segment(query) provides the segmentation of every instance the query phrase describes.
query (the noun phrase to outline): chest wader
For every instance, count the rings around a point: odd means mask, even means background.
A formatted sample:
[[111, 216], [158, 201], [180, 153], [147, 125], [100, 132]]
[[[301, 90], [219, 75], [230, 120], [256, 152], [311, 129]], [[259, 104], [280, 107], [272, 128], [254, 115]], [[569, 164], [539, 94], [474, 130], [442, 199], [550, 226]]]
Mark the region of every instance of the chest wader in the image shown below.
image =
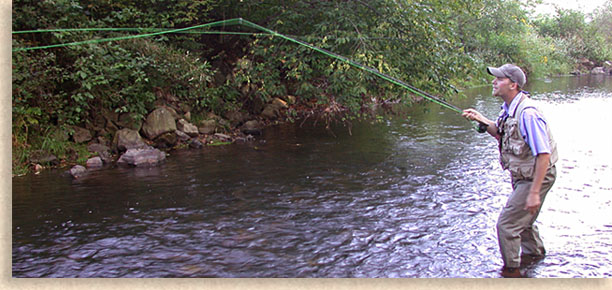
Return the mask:
[[[531, 186], [535, 169], [536, 156], [533, 156], [531, 149], [520, 133], [520, 119], [524, 110], [528, 108], [536, 108], [528, 95], [523, 94], [519, 103], [514, 112], [509, 112], [506, 116], [498, 118], [497, 123], [501, 137], [499, 144], [501, 167], [510, 171], [512, 178], [512, 185], [513, 191], [499, 217], [497, 224], [498, 239], [502, 258], [506, 267], [515, 268], [520, 267], [521, 255], [529, 255], [542, 256], [546, 253], [537, 228], [534, 223], [539, 213], [541, 206], [536, 213], [532, 214], [524, 208]], [[550, 126], [546, 125], [551, 153], [550, 158], [550, 164], [541, 187], [540, 198], [542, 205], [548, 192], [556, 179], [556, 169], [554, 165], [558, 159], [556, 144], [550, 131]]]

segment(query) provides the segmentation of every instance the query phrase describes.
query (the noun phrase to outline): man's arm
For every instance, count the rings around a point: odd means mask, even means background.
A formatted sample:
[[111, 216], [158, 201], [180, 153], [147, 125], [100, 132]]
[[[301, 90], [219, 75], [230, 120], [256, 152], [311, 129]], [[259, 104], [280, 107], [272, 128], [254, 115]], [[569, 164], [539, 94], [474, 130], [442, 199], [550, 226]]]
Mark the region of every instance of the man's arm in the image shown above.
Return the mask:
[[526, 204], [523, 210], [528, 210], [531, 214], [535, 214], [541, 204], [540, 193], [541, 187], [550, 164], [550, 153], [542, 153], [537, 155], [536, 159], [535, 170], [530, 190], [526, 200]]
[[469, 109], [463, 110], [462, 116], [470, 120], [479, 122], [487, 125], [487, 133], [488, 133], [492, 136], [499, 141], [500, 137], [499, 133], [498, 135], [498, 130], [496, 122], [488, 119], [485, 117], [479, 112], [474, 109]]

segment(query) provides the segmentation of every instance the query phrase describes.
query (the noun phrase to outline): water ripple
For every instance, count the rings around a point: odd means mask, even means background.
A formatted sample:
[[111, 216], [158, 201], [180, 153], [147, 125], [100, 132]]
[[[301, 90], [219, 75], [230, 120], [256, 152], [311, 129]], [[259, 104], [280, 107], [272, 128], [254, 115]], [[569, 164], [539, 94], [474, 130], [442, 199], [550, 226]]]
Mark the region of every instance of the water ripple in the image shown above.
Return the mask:
[[[13, 277], [497, 277], [501, 266], [495, 230], [496, 219], [511, 190], [508, 175], [500, 170], [495, 143], [483, 134], [478, 134], [460, 117], [433, 106], [427, 113], [416, 107], [409, 122], [403, 119], [377, 125], [355, 125], [351, 135], [339, 128], [334, 137], [317, 128], [277, 127], [255, 151], [252, 144], [241, 144], [198, 151], [175, 151], [163, 166], [150, 169], [107, 169], [75, 182], [51, 172], [13, 179]], [[582, 112], [585, 123], [609, 122], [610, 90], [598, 89], [573, 92], [558, 89], [538, 94], [537, 101], [542, 105], [555, 128], [564, 128], [554, 132], [560, 146], [559, 179], [549, 194], [538, 221], [549, 254], [541, 262], [526, 269], [532, 277], [611, 277], [612, 224], [605, 218], [612, 208], [610, 137], [596, 134], [566, 116], [571, 112]], [[497, 101], [482, 96], [463, 106], [474, 106], [490, 115], [498, 113]]]

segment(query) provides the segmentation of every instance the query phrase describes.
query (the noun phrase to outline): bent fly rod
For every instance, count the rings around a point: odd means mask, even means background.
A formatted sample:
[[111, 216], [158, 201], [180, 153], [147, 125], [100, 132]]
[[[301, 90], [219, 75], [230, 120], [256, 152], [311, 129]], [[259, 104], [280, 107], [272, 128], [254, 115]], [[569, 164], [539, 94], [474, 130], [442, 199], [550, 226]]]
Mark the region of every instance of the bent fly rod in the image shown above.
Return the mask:
[[[342, 61], [352, 66], [373, 74], [383, 79], [408, 90], [413, 93], [426, 99], [458, 113], [462, 114], [463, 110], [456, 106], [438, 97], [432, 95], [406, 83], [406, 82], [379, 71], [371, 67], [366, 66], [341, 55], [335, 53], [315, 46], [288, 36], [284, 35], [241, 18], [238, 19], [239, 24], [256, 29], [286, 40], [309, 48], [331, 57]], [[478, 127], [475, 129], [480, 133], [486, 132], [487, 125], [478, 121]]]
[[383, 79], [406, 89], [413, 93], [451, 110], [462, 113], [462, 110], [456, 106], [432, 95], [422, 91], [398, 79], [383, 73], [375, 69], [356, 62], [343, 56], [296, 39], [276, 32], [246, 20], [239, 18], [239, 24], [256, 29], [286, 40], [309, 48], [331, 57], [342, 61], [352, 66], [373, 74]]
[[[58, 47], [91, 43], [96, 43], [108, 41], [114, 41], [126, 39], [146, 37], [170, 33], [182, 33], [192, 29], [205, 28], [216, 26], [239, 25], [249, 27], [297, 44], [308, 48], [346, 63], [352, 66], [375, 75], [382, 79], [406, 89], [414, 94], [434, 103], [458, 113], [462, 114], [463, 110], [456, 106], [440, 98], [414, 87], [399, 79], [354, 61], [336, 53], [320, 48], [300, 40], [287, 36], [244, 19], [240, 18], [234, 18], [185, 28], [175, 29], [167, 29], [150, 33], [121, 37], [117, 37], [52, 45], [36, 47], [22, 48], [14, 48], [13, 51], [17, 51]], [[153, 29], [135, 28], [131, 29], [121, 28], [84, 28], [82, 29], [60, 29], [44, 30], [14, 31], [13, 34], [22, 33], [48, 32], [61, 31], [85, 31], [102, 30], [106, 31], [113, 30], [120, 30], [125, 31], [129, 30], [144, 31], [150, 31]], [[486, 131], [487, 124], [479, 123], [477, 130], [482, 133]], [[224, 34], [222, 33], [232, 34], [232, 32], [225, 32], [221, 31], [217, 33]]]

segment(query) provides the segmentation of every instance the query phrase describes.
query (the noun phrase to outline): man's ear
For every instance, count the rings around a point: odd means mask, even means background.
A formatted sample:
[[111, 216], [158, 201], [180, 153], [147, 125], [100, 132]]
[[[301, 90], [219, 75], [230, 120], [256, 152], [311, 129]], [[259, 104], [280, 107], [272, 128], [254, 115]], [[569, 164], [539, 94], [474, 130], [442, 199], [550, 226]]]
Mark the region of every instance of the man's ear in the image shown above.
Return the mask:
[[518, 83], [511, 82], [511, 89], [515, 90], [513, 89], [515, 89], [519, 91], [520, 91], [520, 89], [518, 85]]

